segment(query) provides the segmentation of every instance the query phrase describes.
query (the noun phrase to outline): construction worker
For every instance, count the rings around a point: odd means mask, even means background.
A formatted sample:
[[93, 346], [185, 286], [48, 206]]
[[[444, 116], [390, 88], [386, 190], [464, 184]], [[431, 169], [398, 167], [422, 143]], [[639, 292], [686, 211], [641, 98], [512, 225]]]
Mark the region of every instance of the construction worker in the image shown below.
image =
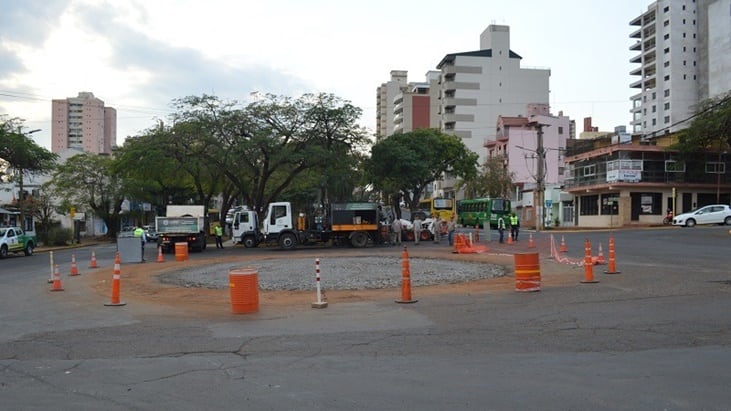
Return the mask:
[[513, 212], [510, 216], [510, 220], [511, 234], [514, 241], [517, 241], [518, 239], [519, 225], [519, 221], [518, 216], [514, 213]]
[[391, 241], [392, 245], [401, 245], [402, 228], [402, 224], [400, 219], [399, 218], [395, 218], [391, 225]]
[[437, 245], [440, 241], [441, 229], [442, 221], [439, 215], [437, 215], [435, 220], [433, 223], [433, 242]]
[[499, 243], [503, 243], [504, 241], [504, 232], [506, 228], [506, 225], [504, 219], [501, 215], [498, 219], [497, 224], [497, 228], [499, 232]]
[[143, 262], [145, 261], [144, 254], [144, 249], [146, 241], [146, 237], [144, 229], [139, 225], [135, 228], [134, 233], [133, 232], [134, 237], [139, 237], [141, 242], [141, 261]]
[[413, 221], [413, 228], [415, 245], [419, 245], [421, 233], [422, 231], [422, 225], [423, 223], [418, 214], [417, 214]]
[[214, 228], [216, 247], [221, 249], [225, 248], [223, 246], [222, 240], [223, 230], [221, 226], [217, 224]]

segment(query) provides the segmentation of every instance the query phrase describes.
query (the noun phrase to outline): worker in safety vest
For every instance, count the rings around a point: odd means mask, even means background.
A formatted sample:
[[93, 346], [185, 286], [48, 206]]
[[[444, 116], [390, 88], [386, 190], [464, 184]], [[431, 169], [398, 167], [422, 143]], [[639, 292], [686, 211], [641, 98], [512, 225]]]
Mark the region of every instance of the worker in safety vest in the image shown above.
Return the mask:
[[499, 242], [502, 243], [504, 242], [504, 232], [506, 228], [506, 225], [503, 217], [501, 215], [498, 219], [497, 224], [497, 228], [499, 232]]
[[217, 224], [214, 228], [216, 247], [221, 249], [225, 248], [223, 246], [222, 240], [223, 230], [221, 226]]
[[510, 220], [511, 232], [513, 240], [516, 241], [518, 240], [519, 226], [519, 221], [518, 216], [514, 213], [513, 212], [510, 216]]
[[144, 254], [144, 249], [146, 241], [146, 235], [144, 229], [140, 226], [138, 225], [136, 229], [134, 231], [134, 237], [139, 237], [141, 242], [141, 257], [142, 261], [145, 261]]

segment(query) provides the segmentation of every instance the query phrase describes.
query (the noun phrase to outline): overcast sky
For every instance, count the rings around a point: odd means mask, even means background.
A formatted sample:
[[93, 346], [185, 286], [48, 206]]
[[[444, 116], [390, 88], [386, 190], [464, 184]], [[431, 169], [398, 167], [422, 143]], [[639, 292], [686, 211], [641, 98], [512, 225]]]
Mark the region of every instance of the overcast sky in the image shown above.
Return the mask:
[[480, 33], [490, 24], [510, 25], [511, 49], [523, 57], [522, 67], [551, 68], [550, 101], [552, 114], [562, 111], [582, 125], [584, 117], [591, 116], [600, 130], [611, 130], [618, 125], [629, 125], [632, 77], [628, 73], [633, 70], [629, 21], [644, 12], [651, 1], [637, 0], [513, 0], [509, 1], [487, 0], [421, 1], [273, 0], [264, 1], [234, 0], [0, 0], [0, 114], [24, 118], [28, 129], [43, 129], [33, 135], [38, 143], [50, 149], [51, 99], [74, 97], [81, 91], [89, 91], [118, 111], [118, 143], [154, 125], [156, 119], [167, 119], [171, 100], [191, 95], [213, 94], [224, 99], [248, 103], [253, 91], [296, 97], [307, 92], [328, 92], [350, 101], [365, 111], [360, 123], [375, 131], [376, 87], [390, 79], [390, 70], [408, 70], [410, 81], [424, 81], [427, 70], [434, 70], [445, 54], [478, 50]]

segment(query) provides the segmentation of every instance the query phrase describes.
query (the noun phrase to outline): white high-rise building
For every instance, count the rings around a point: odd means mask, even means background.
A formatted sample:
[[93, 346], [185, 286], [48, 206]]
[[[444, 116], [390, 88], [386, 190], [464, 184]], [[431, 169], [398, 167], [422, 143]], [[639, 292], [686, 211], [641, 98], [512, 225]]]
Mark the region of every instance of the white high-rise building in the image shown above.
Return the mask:
[[404, 70], [391, 70], [391, 79], [377, 88], [377, 108], [376, 119], [377, 123], [376, 134], [376, 140], [378, 141], [393, 134], [395, 126], [395, 115], [394, 111], [395, 105], [394, 99], [399, 95], [407, 88], [407, 78], [408, 72]]
[[645, 13], [630, 21], [630, 25], [639, 27], [629, 35], [635, 42], [629, 49], [639, 53], [629, 61], [640, 65], [629, 74], [640, 77], [629, 86], [638, 90], [632, 97], [632, 132], [650, 137], [674, 132], [687, 127], [700, 101], [728, 92], [731, 88], [731, 0], [661, 0], [651, 3]]
[[485, 143], [495, 139], [498, 116], [524, 116], [527, 104], [549, 104], [549, 69], [520, 68], [521, 56], [510, 50], [510, 34], [508, 25], [491, 25], [480, 35], [480, 50], [447, 54], [437, 66], [441, 73], [440, 108], [440, 127], [444, 132], [461, 137], [466, 146], [480, 156], [480, 163], [484, 162], [486, 157]]

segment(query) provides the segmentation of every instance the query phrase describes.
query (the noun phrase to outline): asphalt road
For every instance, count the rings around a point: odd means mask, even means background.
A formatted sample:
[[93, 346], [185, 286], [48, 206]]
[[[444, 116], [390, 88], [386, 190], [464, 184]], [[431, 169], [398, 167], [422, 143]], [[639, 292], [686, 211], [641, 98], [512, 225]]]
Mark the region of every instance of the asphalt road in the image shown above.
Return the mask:
[[[621, 230], [614, 232], [619, 275], [605, 275], [596, 267], [597, 284], [580, 284], [582, 268], [548, 261], [549, 233], [533, 233], [545, 269], [543, 290], [538, 293], [517, 293], [509, 289], [422, 295], [415, 288], [419, 303], [399, 306], [391, 298], [334, 304], [323, 310], [300, 307], [268, 309], [249, 315], [183, 316], [167, 311], [152, 300], [123, 307], [104, 307], [97, 294], [66, 277], [72, 252], [80, 265], [87, 266], [92, 248], [102, 266], [111, 267], [115, 245], [109, 244], [53, 252], [68, 285], [65, 292], [49, 293], [49, 253], [38, 253], [32, 257], [14, 256], [0, 261], [0, 409], [64, 409], [85, 410], [316, 409], [643, 410], [731, 410], [731, 280], [729, 227], [710, 227]], [[571, 257], [581, 259], [585, 239], [607, 247], [608, 231], [554, 232], [554, 241], [564, 237]], [[214, 247], [201, 254], [191, 253], [191, 259], [267, 253], [281, 259], [306, 252], [232, 247], [217, 251]], [[426, 253], [446, 246], [423, 243], [418, 251]], [[489, 244], [494, 253], [511, 252], [493, 241]], [[383, 248], [367, 248], [361, 252], [377, 256]], [[523, 232], [519, 244], [527, 243], [529, 232]], [[148, 262], [155, 251], [148, 247]]]

